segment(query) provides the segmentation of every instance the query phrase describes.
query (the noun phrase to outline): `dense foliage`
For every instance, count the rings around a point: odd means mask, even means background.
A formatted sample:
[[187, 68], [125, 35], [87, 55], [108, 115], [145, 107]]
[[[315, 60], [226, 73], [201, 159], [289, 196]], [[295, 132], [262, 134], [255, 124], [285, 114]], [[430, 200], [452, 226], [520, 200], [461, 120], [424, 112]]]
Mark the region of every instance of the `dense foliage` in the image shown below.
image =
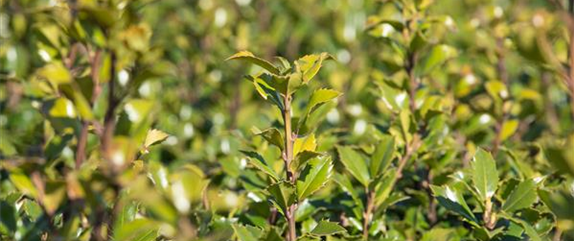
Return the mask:
[[242, 0], [229, 1], [207, 0], [1, 0], [0, 25], [0, 240], [427, 240], [574, 240], [574, 0], [310, 0], [288, 1]]

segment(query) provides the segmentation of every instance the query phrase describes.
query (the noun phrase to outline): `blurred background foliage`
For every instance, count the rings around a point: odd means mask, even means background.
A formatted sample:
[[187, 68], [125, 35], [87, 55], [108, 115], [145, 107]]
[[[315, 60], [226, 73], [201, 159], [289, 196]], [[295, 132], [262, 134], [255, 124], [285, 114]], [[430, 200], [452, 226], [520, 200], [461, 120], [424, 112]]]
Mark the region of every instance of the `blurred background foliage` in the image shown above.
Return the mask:
[[[500, 179], [498, 200], [505, 200], [519, 181], [537, 178], [536, 200], [514, 216], [530, 222], [540, 240], [574, 240], [574, 100], [574, 74], [572, 64], [573, 1], [555, 0], [380, 0], [310, 0], [288, 1], [242, 0], [228, 1], [210, 0], [2, 0], [0, 16], [0, 214], [0, 236], [2, 240], [188, 240], [198, 238], [209, 240], [281, 240], [283, 224], [270, 229], [267, 223], [276, 223], [274, 211], [261, 190], [269, 183], [250, 163], [243, 150], [257, 150], [279, 174], [281, 152], [252, 131], [281, 126], [280, 112], [268, 107], [243, 75], [258, 73], [262, 68], [224, 60], [240, 50], [248, 50], [267, 60], [279, 55], [293, 61], [309, 53], [329, 52], [337, 61], [326, 62], [314, 81], [296, 95], [309, 95], [312, 88], [327, 87], [343, 93], [338, 99], [320, 107], [309, 119], [308, 125], [316, 130], [317, 150], [334, 156], [336, 173], [345, 174], [346, 165], [336, 153], [335, 146], [348, 145], [369, 154], [380, 139], [388, 135], [395, 137], [397, 157], [411, 157], [395, 187], [397, 201], [375, 216], [368, 234], [376, 240], [506, 240], [535, 239], [525, 225], [502, 225], [506, 236], [501, 236], [486, 223], [485, 235], [436, 203], [429, 186], [448, 184], [466, 171], [479, 146], [490, 151], [496, 160]], [[362, 218], [339, 180], [327, 183], [310, 201], [300, 205], [297, 220], [306, 239], [315, 239], [312, 231], [322, 219], [338, 222], [346, 232], [330, 232], [329, 240], [358, 238], [362, 232]], [[305, 111], [306, 98], [295, 98], [294, 113]], [[481, 212], [480, 203], [470, 202], [474, 212]], [[355, 180], [352, 185], [363, 192]]]

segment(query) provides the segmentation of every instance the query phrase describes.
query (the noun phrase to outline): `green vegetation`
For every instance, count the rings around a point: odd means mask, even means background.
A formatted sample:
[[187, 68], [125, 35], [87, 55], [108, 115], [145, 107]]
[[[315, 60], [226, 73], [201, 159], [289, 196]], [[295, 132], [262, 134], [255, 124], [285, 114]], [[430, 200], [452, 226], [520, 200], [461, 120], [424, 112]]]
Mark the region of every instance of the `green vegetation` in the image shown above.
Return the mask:
[[208, 0], [1, 0], [0, 23], [0, 240], [357, 240], [574, 240], [574, 5], [574, 0], [321, 0], [281, 1], [245, 0], [226, 1]]

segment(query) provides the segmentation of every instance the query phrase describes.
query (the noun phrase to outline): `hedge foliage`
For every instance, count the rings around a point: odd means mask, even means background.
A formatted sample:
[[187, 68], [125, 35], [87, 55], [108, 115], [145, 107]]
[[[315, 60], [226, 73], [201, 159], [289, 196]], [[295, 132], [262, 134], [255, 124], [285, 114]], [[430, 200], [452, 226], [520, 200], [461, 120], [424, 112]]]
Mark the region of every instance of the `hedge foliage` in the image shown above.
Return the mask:
[[272, 1], [258, 0], [1, 0], [0, 23], [0, 240], [344, 240], [574, 240], [574, 0], [325, 0]]

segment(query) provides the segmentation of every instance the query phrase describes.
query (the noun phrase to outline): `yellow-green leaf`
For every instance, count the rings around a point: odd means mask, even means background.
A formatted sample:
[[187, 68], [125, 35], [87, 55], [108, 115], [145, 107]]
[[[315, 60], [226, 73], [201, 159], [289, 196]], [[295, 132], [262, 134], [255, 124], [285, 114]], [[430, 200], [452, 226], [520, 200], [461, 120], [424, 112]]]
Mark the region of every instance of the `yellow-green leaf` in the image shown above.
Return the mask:
[[307, 55], [301, 58], [296, 61], [296, 67], [297, 65], [299, 71], [303, 74], [303, 81], [304, 83], [308, 83], [318, 72], [322, 66], [322, 62], [327, 59], [331, 59], [333, 57], [326, 53], [323, 53], [319, 54]]
[[154, 129], [152, 129], [148, 131], [144, 144], [144, 148], [148, 148], [152, 145], [162, 142], [168, 138], [169, 136], [168, 134], [160, 130]]
[[519, 123], [519, 121], [515, 119], [511, 120], [508, 120], [503, 123], [501, 130], [500, 137], [501, 141], [504, 141], [515, 133], [518, 127]]
[[351, 148], [346, 146], [341, 146], [337, 148], [341, 161], [346, 168], [346, 170], [350, 172], [358, 181], [366, 187], [368, 186], [370, 181], [370, 177], [365, 158], [360, 154]]
[[40, 77], [45, 79], [55, 88], [62, 84], [70, 83], [72, 80], [72, 76], [69, 72], [67, 68], [60, 62], [54, 62], [45, 66], [38, 70], [37, 75]]
[[304, 151], [315, 151], [317, 146], [316, 140], [314, 134], [309, 135], [309, 136], [301, 138], [297, 138], [294, 142], [293, 151], [293, 155], [296, 156], [301, 152]]
[[241, 51], [226, 59], [226, 61], [229, 60], [233, 60], [237, 59], [241, 60], [245, 60], [252, 63], [257, 65], [265, 69], [271, 73], [274, 74], [279, 75], [280, 73], [279, 69], [269, 62], [268, 61], [258, 57], [254, 56], [251, 52], [247, 51]]

